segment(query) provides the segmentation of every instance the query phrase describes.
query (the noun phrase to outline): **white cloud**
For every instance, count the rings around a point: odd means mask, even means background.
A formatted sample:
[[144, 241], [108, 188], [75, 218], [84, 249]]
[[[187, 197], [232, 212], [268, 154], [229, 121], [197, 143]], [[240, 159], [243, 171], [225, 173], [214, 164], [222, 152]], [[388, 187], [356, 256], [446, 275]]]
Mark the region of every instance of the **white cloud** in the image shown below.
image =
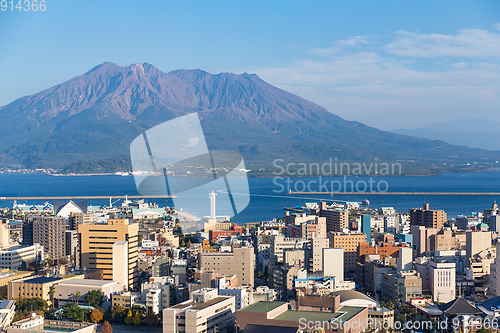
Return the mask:
[[328, 57], [338, 54], [343, 53], [343, 47], [348, 46], [357, 46], [361, 44], [372, 44], [369, 36], [356, 36], [348, 39], [335, 41], [333, 46], [326, 48], [320, 48], [310, 49], [307, 53]]
[[335, 44], [339, 45], [343, 45], [354, 46], [357, 44], [369, 44], [369, 37], [367, 36], [356, 36], [345, 40], [340, 40], [335, 42]]
[[386, 50], [390, 53], [398, 55], [417, 57], [426, 57], [430, 58], [435, 57], [449, 56], [472, 57], [500, 57], [500, 34], [478, 29], [463, 29], [458, 31], [456, 35], [432, 34], [424, 34], [402, 31], [397, 32], [395, 41], [385, 46]]
[[493, 25], [492, 23], [492, 28], [496, 30], [499, 30], [500, 32], [500, 23], [494, 23]]
[[[461, 118], [466, 119], [473, 117], [489, 119], [497, 117], [500, 100], [500, 64], [497, 58], [500, 53], [500, 35], [481, 30], [461, 30], [456, 34], [451, 35], [433, 34], [427, 35], [399, 31], [396, 40], [384, 45], [358, 44], [354, 51], [349, 43], [336, 43], [330, 48], [310, 50], [303, 58], [295, 60], [286, 66], [253, 69], [261, 78], [286, 90], [308, 99], [349, 120], [357, 120], [383, 129], [410, 128], [426, 125], [435, 122]], [[466, 57], [468, 61], [453, 62], [451, 57], [460, 55]], [[324, 56], [323, 59], [309, 59], [310, 54]], [[412, 56], [404, 60], [391, 54]], [[492, 52], [498, 48], [498, 55]], [[371, 40], [367, 37], [363, 40]]]

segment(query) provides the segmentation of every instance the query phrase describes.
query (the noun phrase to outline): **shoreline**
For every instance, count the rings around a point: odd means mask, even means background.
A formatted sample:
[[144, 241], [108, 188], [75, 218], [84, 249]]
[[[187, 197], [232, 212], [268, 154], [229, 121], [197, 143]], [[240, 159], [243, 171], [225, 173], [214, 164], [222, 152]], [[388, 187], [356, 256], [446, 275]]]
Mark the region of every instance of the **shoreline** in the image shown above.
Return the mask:
[[[459, 174], [495, 172], [499, 172], [500, 168], [489, 168], [491, 169], [479, 170], [475, 170], [471, 169], [467, 170], [447, 171], [423, 174], [399, 174], [391, 175], [369, 174], [354, 175], [350, 174], [314, 175], [290, 175], [288, 176], [279, 174], [269, 175], [262, 175], [247, 173], [247, 178], [274, 178], [278, 177], [287, 178], [306, 178], [329, 177], [404, 177], [422, 177], [439, 176], [445, 174]], [[134, 176], [131, 172], [123, 174], [121, 172], [97, 173], [70, 173], [66, 174], [53, 172], [45, 170], [36, 170], [25, 169], [21, 170], [6, 170], [0, 171], [0, 174], [44, 174], [50, 176], [60, 177], [77, 176], [114, 176], [127, 177]], [[176, 177], [197, 178], [203, 178], [210, 177], [207, 175], [180, 175]]]

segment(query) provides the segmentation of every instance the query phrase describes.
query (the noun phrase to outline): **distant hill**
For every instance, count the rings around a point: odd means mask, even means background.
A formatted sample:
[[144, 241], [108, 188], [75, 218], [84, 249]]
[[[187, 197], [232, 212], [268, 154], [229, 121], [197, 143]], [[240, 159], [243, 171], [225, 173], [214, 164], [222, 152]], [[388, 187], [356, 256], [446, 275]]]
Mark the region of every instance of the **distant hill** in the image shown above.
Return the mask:
[[209, 149], [234, 149], [243, 155], [249, 169], [269, 168], [274, 159], [281, 158], [288, 162], [320, 162], [335, 158], [339, 161], [398, 161], [408, 164], [407, 172], [435, 172], [443, 169], [443, 163], [455, 165], [476, 162], [482, 165], [500, 159], [500, 152], [492, 152], [451, 145], [442, 141], [423, 139], [382, 131], [355, 121], [348, 121], [309, 101], [268, 84], [253, 74], [240, 74], [222, 73], [215, 75], [199, 70], [180, 70], [164, 73], [147, 63], [123, 67], [110, 63], [104, 63], [79, 76], [36, 94], [20, 98], [0, 109], [0, 154], [2, 167], [19, 166], [30, 168], [55, 168], [70, 172], [116, 171], [130, 168], [129, 145], [134, 138], [146, 129], [170, 119], [193, 112], [199, 113]]
[[500, 150], [500, 122], [480, 119], [454, 120], [446, 122], [434, 123], [423, 127], [411, 129], [401, 129], [390, 131], [399, 134], [408, 135], [420, 138], [425, 138], [433, 140], [441, 140], [454, 145], [462, 145], [471, 148], [478, 148], [492, 150]]

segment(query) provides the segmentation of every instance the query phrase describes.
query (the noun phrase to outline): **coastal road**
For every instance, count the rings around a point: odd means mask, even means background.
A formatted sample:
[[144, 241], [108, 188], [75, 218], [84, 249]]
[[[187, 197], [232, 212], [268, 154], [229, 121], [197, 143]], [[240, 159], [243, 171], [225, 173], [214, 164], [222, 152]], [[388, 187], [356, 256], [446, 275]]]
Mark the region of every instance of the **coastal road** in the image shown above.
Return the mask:
[[141, 199], [174, 198], [177, 196], [173, 195], [143, 195], [145, 196], [137, 195], [133, 195], [121, 196], [111, 195], [109, 196], [47, 196], [25, 197], [0, 197], [0, 200], [84, 200], [107, 199], [111, 198], [116, 199]]

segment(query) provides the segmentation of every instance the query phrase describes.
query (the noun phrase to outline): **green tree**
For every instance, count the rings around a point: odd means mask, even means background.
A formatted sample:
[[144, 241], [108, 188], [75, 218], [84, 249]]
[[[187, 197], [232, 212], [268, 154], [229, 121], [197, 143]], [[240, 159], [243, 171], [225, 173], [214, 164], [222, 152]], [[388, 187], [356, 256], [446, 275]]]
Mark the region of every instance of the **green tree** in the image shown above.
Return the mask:
[[91, 290], [86, 294], [84, 298], [84, 302], [89, 305], [95, 307], [101, 307], [101, 306], [103, 302], [103, 298], [104, 294], [101, 291], [97, 290]]
[[83, 309], [79, 307], [77, 303], [73, 302], [66, 304], [63, 308], [63, 312], [62, 317], [65, 318], [75, 321], [77, 321], [81, 322], [85, 320], [88, 310]]
[[127, 315], [125, 319], [125, 323], [128, 325], [132, 325], [133, 323], [133, 316], [132, 311], [133, 310], [129, 309]]
[[79, 301], [80, 296], [81, 298], [81, 293], [78, 289], [75, 294], [77, 304]]
[[133, 319], [133, 324], [135, 325], [139, 325], [141, 322], [141, 315], [139, 311], [136, 311], [134, 316]]
[[43, 312], [49, 311], [48, 310], [48, 302], [43, 299], [38, 297], [34, 297], [32, 298], [21, 298], [16, 301], [16, 312], [21, 312], [25, 315], [29, 315], [31, 313], [39, 310]]
[[119, 323], [123, 323], [127, 314], [127, 310], [125, 307], [118, 305], [114, 305], [111, 312], [112, 321]]

